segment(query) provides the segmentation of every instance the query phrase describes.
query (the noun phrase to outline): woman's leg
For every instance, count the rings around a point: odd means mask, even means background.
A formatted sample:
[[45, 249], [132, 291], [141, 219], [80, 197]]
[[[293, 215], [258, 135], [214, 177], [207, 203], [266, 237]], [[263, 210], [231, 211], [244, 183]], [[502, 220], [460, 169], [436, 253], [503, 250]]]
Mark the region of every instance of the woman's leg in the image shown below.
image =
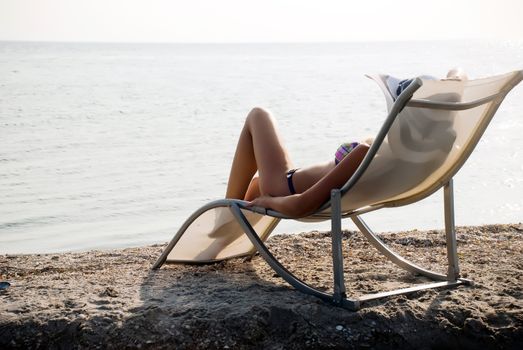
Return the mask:
[[244, 200], [249, 201], [251, 201], [256, 198], [262, 195], [261, 194], [261, 193], [259, 185], [259, 177], [255, 175], [251, 181], [245, 194], [244, 199]]
[[248, 115], [241, 133], [236, 150], [232, 165], [227, 188], [226, 198], [244, 199], [249, 185], [257, 170], [259, 173], [259, 185], [261, 193], [276, 196], [288, 195], [289, 193], [286, 182], [285, 173], [292, 167], [292, 163], [280, 137], [277, 128], [275, 120], [270, 113], [260, 108], [254, 108]]

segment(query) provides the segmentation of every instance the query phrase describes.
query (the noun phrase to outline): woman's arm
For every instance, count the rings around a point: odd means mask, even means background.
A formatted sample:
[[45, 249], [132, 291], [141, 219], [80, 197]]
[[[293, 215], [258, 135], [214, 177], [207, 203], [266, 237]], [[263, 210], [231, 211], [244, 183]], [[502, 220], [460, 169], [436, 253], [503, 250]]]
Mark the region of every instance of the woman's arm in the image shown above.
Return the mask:
[[360, 144], [352, 151], [332, 170], [311, 187], [303, 193], [282, 197], [260, 196], [249, 203], [249, 206], [258, 206], [272, 209], [294, 218], [304, 217], [312, 213], [323, 203], [329, 198], [331, 190], [337, 188], [341, 188], [345, 183], [354, 173], [367, 153], [369, 146], [365, 144]]

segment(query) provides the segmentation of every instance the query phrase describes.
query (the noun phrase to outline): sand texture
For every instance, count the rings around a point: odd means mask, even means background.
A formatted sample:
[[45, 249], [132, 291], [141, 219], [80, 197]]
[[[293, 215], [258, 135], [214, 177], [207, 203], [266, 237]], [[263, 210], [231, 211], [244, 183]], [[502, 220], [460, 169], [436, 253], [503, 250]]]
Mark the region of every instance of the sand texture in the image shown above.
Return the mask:
[[[9, 282], [12, 286], [0, 291], [0, 348], [40, 348], [63, 349], [75, 348], [208, 349], [258, 349], [387, 348], [416, 349], [445, 348], [473, 349], [480, 348], [523, 349], [523, 224], [458, 227], [458, 244], [462, 276], [474, 280], [475, 286], [463, 286], [450, 290], [431, 290], [372, 302], [357, 312], [341, 309], [296, 291], [274, 273], [258, 254], [252, 260], [238, 259], [204, 266], [168, 265], [157, 271], [149, 270], [164, 245], [106, 251], [41, 255], [0, 255], [0, 280]], [[345, 231], [344, 239], [346, 283], [351, 295], [360, 295], [429, 280], [408, 273], [385, 261], [357, 232]], [[329, 232], [312, 232], [296, 235], [280, 235], [269, 238], [267, 245], [289, 270], [308, 283], [326, 291], [332, 291], [331, 237]], [[443, 231], [410, 231], [381, 235], [382, 239], [395, 249], [422, 266], [444, 272], [447, 258]]]

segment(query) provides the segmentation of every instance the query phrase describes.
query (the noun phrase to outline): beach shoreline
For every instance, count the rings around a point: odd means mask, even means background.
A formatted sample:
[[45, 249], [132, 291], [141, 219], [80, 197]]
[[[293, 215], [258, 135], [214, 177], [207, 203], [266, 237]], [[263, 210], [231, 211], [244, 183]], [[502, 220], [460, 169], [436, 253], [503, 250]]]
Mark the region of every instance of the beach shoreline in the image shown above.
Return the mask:
[[[523, 346], [523, 223], [511, 224], [457, 227], [457, 237], [462, 276], [473, 280], [475, 285], [446, 290], [433, 290], [375, 301], [356, 312], [341, 309], [296, 291], [274, 273], [258, 254], [252, 260], [236, 259], [209, 265], [167, 265], [159, 270], [150, 269], [165, 245], [75, 253], [18, 255], [0, 255], [0, 281], [10, 282], [10, 287], [0, 291], [0, 348], [119, 348], [236, 349], [259, 348], [277, 349], [366, 348], [496, 348], [515, 349]], [[428, 281], [402, 270], [387, 262], [356, 232], [344, 231], [343, 248], [348, 293], [355, 296]], [[275, 235], [266, 242], [272, 253], [290, 270], [306, 282], [328, 292], [332, 290], [332, 264], [330, 254], [330, 233], [313, 231], [294, 235]], [[424, 267], [445, 272], [445, 236], [441, 230], [418, 231], [418, 230], [380, 235], [393, 248]]]

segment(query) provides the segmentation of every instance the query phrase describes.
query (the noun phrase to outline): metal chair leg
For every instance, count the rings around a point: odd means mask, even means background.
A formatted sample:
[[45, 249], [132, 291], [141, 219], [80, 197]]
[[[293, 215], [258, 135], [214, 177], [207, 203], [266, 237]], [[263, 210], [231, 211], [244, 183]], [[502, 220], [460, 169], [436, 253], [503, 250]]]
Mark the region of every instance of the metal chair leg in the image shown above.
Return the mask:
[[448, 183], [444, 187], [444, 208], [445, 222], [446, 240], [448, 264], [447, 279], [449, 281], [454, 281], [458, 279], [460, 275], [457, 251], [457, 246], [455, 229], [454, 212], [453, 182], [451, 178]]
[[341, 192], [337, 189], [331, 190], [331, 200], [332, 212], [331, 223], [332, 245], [333, 270], [334, 284], [334, 301], [340, 303], [346, 296], [346, 292], [344, 280], [343, 263], [342, 238], [341, 223]]

